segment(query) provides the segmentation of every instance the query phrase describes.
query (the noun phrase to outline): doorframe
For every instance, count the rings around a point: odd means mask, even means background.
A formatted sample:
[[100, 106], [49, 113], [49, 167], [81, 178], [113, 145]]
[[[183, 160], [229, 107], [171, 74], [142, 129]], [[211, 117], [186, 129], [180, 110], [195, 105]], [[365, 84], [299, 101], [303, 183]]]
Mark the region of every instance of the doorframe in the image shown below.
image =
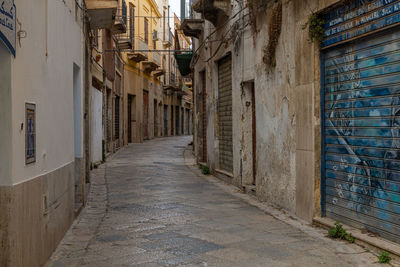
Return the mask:
[[255, 84], [254, 80], [252, 81], [251, 82], [251, 91], [252, 111], [252, 115], [251, 113], [252, 119], [252, 164], [253, 172], [252, 170], [253, 180], [253, 185], [256, 185], [257, 164], [257, 143], [256, 124], [257, 126], [256, 119], [256, 109], [255, 90]]
[[206, 164], [208, 160], [207, 135], [207, 120], [208, 122], [207, 113], [207, 95], [206, 76], [206, 72], [204, 69], [201, 73], [202, 81], [202, 108], [201, 106], [202, 112], [201, 120], [202, 126], [202, 139], [203, 143], [202, 152], [203, 156], [202, 157], [202, 161]]
[[[150, 103], [150, 95], [148, 90], [144, 89], [143, 88], [142, 100], [143, 104], [143, 108], [142, 113], [143, 111], [142, 120], [142, 130], [143, 140], [148, 140], [150, 139], [149, 126], [149, 115], [150, 107], [149, 109]], [[144, 99], [145, 93], [147, 96], [147, 107], [146, 107]], [[145, 109], [146, 109], [147, 116], [146, 116], [145, 117]], [[145, 121], [148, 122], [145, 125]], [[145, 119], [145, 118], [146, 117], [146, 120]], [[147, 136], [146, 134], [147, 132]]]

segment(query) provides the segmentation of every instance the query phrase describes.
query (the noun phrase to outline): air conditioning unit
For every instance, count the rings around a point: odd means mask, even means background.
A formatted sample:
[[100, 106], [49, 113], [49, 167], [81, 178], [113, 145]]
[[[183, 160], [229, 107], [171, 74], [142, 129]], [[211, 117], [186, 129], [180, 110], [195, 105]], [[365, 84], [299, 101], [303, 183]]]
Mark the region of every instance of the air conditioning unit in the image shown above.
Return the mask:
[[159, 40], [158, 35], [158, 31], [155, 30], [153, 31], [152, 40], [155, 41]]

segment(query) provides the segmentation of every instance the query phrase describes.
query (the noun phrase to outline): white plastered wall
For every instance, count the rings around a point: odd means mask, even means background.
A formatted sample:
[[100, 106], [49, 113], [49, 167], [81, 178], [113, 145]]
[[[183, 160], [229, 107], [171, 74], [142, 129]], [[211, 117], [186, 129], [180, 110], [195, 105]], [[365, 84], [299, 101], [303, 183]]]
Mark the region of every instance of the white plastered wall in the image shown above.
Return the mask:
[[[21, 46], [17, 46], [17, 57], [11, 61], [11, 85], [12, 117], [11, 130], [13, 138], [12, 149], [12, 184], [18, 184], [49, 172], [53, 171], [74, 161], [74, 124], [73, 101], [73, 69], [74, 63], [79, 67], [82, 73], [83, 68], [82, 59], [82, 43], [80, 25], [75, 20], [75, 1], [70, 0], [64, 1], [38, 0], [33, 1], [27, 0], [16, 0], [17, 16], [21, 24], [20, 29], [26, 31], [26, 38], [21, 39]], [[20, 132], [20, 125], [25, 122], [25, 102], [36, 104], [36, 162], [25, 166], [25, 129]]]

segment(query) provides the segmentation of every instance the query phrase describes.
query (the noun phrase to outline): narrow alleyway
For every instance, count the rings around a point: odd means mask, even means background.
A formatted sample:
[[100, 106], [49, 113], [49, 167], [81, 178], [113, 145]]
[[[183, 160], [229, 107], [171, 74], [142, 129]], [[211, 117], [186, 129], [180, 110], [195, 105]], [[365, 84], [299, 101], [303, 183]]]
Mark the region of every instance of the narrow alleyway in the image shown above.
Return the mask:
[[377, 261], [375, 256], [356, 245], [327, 239], [323, 235], [326, 231], [307, 227], [312, 230], [305, 231], [285, 223], [269, 215], [228, 192], [230, 187], [211, 177], [207, 178], [198, 175], [197, 170], [185, 164], [183, 154], [192, 137], [174, 137], [157, 139], [140, 144], [134, 144], [122, 149], [109, 159], [107, 163], [94, 170], [92, 190], [87, 207], [78, 218], [47, 265], [52, 267], [89, 266], [233, 266], [370, 266]]

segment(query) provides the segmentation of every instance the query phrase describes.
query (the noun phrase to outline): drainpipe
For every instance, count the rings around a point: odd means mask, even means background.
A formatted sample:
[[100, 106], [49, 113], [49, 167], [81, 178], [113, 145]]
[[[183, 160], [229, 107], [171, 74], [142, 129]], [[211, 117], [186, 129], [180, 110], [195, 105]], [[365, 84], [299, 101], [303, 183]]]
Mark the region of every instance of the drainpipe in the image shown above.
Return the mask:
[[[170, 47], [168, 47], [168, 85], [170, 85], [171, 81], [171, 57], [170, 50], [172, 46], [172, 43]], [[173, 118], [173, 114], [171, 110], [172, 102], [172, 97], [169, 95], [168, 94], [169, 104], [168, 109], [171, 113], [170, 117], [172, 122]], [[170, 38], [170, 5], [168, 5], [168, 38]], [[170, 132], [170, 136], [174, 135], [173, 134], [173, 133], [172, 123], [168, 123], [170, 126], [171, 127]], [[174, 40], [170, 40], [171, 42]]]
[[182, 23], [185, 17], [185, 0], [181, 0], [181, 21]]
[[[168, 49], [168, 80], [169, 78], [168, 84], [170, 84], [171, 78], [171, 68], [170, 63], [171, 65], [171, 60], [170, 47], [172, 47], [171, 45]], [[170, 38], [170, 7], [168, 4], [168, 38]], [[173, 41], [172, 39], [171, 42]]]

